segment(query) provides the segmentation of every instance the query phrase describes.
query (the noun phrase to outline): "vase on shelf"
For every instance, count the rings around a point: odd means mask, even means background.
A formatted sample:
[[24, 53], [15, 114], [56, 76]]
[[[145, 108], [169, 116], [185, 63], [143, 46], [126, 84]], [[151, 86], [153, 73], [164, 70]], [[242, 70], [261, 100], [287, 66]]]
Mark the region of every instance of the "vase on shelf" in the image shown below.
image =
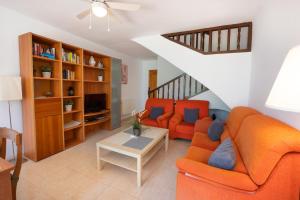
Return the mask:
[[101, 75], [98, 76], [98, 81], [103, 81], [103, 76]]
[[74, 96], [75, 92], [73, 87], [72, 86], [68, 88], [68, 96]]
[[96, 62], [93, 56], [90, 56], [89, 63], [90, 66], [95, 66]]

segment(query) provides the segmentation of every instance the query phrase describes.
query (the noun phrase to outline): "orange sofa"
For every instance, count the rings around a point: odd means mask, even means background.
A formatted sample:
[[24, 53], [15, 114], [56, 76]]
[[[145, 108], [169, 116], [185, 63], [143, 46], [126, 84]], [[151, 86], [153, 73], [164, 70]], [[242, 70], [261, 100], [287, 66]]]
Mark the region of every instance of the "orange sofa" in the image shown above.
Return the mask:
[[[154, 98], [150, 98], [146, 101], [145, 110], [139, 113], [138, 116], [138, 117], [143, 125], [151, 126], [163, 128], [168, 128], [168, 124], [169, 120], [173, 114], [174, 108], [174, 100], [170, 99], [162, 99]], [[155, 120], [153, 120], [149, 118], [152, 106], [153, 107], [163, 107], [164, 109], [164, 114], [160, 116]]]
[[193, 138], [194, 132], [194, 128], [195, 124], [188, 123], [184, 122], [184, 109], [187, 108], [198, 108], [199, 110], [199, 119], [201, 119], [205, 117], [208, 117], [209, 111], [208, 112], [209, 107], [209, 103], [208, 101], [198, 100], [178, 100], [177, 102], [176, 100], [175, 111], [173, 116], [170, 120], [169, 125], [169, 135], [171, 139], [179, 138], [191, 140]]
[[200, 137], [205, 138], [209, 121], [207, 118], [206, 123], [198, 124], [195, 128], [196, 132], [191, 145], [185, 157], [177, 160], [177, 166], [179, 170], [177, 177], [177, 189], [176, 194], [177, 200], [209, 200], [213, 199], [220, 200], [264, 200], [268, 199], [277, 200], [298, 200], [300, 193], [300, 132], [293, 128], [279, 121], [267, 116], [261, 114], [252, 109], [243, 107], [239, 107], [232, 110], [228, 117], [221, 141], [231, 136], [236, 154], [236, 163], [235, 168], [231, 171], [213, 167], [207, 164], [210, 156], [218, 144], [207, 143], [195, 137]]

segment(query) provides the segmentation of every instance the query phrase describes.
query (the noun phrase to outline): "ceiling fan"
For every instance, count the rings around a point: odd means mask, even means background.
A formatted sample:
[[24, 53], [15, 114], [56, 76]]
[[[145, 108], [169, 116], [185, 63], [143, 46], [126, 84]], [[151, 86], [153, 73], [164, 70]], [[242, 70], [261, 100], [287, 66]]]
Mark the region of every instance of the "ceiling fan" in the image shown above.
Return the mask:
[[140, 9], [140, 5], [131, 3], [116, 2], [112, 2], [105, 0], [82, 0], [90, 3], [90, 8], [87, 9], [78, 14], [77, 17], [80, 21], [81, 20], [88, 16], [90, 17], [90, 22], [89, 29], [93, 28], [91, 27], [92, 15], [93, 15], [100, 18], [107, 16], [108, 22], [108, 29], [106, 30], [110, 31], [110, 27], [109, 29], [110, 23], [110, 17], [113, 17], [112, 10], [134, 11]]

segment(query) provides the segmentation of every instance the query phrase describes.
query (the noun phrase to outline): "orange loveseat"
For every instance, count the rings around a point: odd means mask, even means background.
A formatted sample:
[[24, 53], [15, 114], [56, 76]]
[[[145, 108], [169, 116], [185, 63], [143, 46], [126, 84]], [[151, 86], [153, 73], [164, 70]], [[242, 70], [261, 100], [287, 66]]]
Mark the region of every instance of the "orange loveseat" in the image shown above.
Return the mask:
[[[174, 106], [174, 100], [170, 99], [162, 99], [154, 98], [150, 98], [146, 101], [145, 110], [139, 113], [138, 116], [142, 124], [149, 126], [151, 126], [163, 128], [168, 128], [168, 124], [169, 120], [173, 114]], [[160, 116], [155, 120], [153, 120], [149, 118], [152, 106], [153, 107], [163, 107], [164, 109], [164, 114]]]
[[195, 124], [188, 123], [184, 122], [184, 109], [187, 108], [191, 109], [192, 108], [198, 108], [199, 110], [199, 119], [203, 118], [208, 117], [209, 111], [208, 112], [209, 107], [209, 103], [208, 101], [198, 100], [177, 100], [176, 103], [175, 108], [175, 112], [169, 123], [169, 135], [171, 139], [179, 138], [191, 140], [193, 138], [194, 132], [194, 128]]
[[[239, 107], [232, 110], [228, 117], [221, 141], [231, 136], [236, 154], [236, 163], [235, 168], [231, 171], [214, 167], [207, 164], [210, 156], [218, 144], [206, 144], [198, 138], [192, 140], [192, 145], [189, 149], [185, 157], [177, 160], [177, 166], [179, 170], [177, 177], [177, 200], [235, 200], [265, 200], [269, 199], [276, 200], [298, 200], [300, 192], [300, 132], [293, 128], [279, 121], [267, 116], [261, 114], [252, 109], [243, 107]], [[199, 133], [193, 137], [204, 137], [209, 122], [206, 118], [206, 125], [197, 125], [196, 129]]]

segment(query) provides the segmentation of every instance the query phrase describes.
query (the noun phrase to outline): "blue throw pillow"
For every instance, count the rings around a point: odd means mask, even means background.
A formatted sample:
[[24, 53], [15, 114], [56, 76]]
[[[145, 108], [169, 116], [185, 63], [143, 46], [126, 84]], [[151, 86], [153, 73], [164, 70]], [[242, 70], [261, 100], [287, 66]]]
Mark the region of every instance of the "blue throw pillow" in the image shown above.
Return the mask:
[[222, 142], [212, 154], [209, 159], [208, 162], [209, 165], [219, 168], [228, 170], [232, 170], [234, 168], [236, 161], [236, 156], [232, 142], [230, 138], [228, 138]]
[[211, 140], [214, 141], [220, 140], [221, 134], [223, 133], [224, 129], [224, 122], [220, 120], [217, 119], [216, 121], [215, 119], [209, 127], [208, 130], [208, 135]]
[[198, 120], [199, 116], [199, 111], [198, 107], [197, 109], [194, 109], [184, 108], [184, 121], [188, 123], [193, 123], [193, 124]]
[[164, 108], [162, 107], [152, 107], [151, 110], [150, 115], [150, 119], [155, 120], [161, 115], [164, 113]]

